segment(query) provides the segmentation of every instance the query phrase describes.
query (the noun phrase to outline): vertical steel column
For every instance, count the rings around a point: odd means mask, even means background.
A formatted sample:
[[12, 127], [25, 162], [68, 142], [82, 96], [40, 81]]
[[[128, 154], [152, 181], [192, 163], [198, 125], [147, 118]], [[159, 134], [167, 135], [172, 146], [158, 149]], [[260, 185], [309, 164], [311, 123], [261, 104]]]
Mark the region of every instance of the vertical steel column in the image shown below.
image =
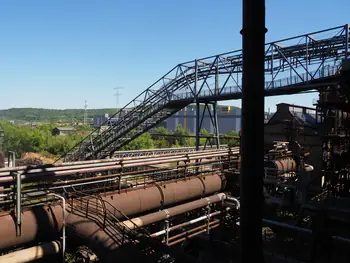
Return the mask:
[[197, 101], [196, 104], [196, 148], [197, 152], [199, 150], [200, 142], [200, 105]]
[[8, 154], [8, 167], [14, 167], [17, 165], [15, 164], [16, 158], [16, 153], [13, 151], [9, 151]]
[[22, 202], [21, 197], [21, 174], [19, 173], [15, 173], [16, 181], [16, 224], [17, 228], [16, 230], [17, 236], [21, 236], [21, 226], [22, 222], [21, 217], [21, 213], [22, 209], [21, 204]]
[[214, 125], [215, 136], [215, 140], [217, 148], [218, 149], [220, 148], [219, 131], [219, 127], [217, 113], [217, 102], [214, 102], [212, 105], [213, 109]]
[[243, 41], [243, 78], [242, 101], [242, 128], [241, 151], [241, 170], [240, 183], [241, 191], [240, 226], [241, 262], [263, 262], [262, 243], [262, 217], [263, 195], [264, 155], [264, 63], [265, 34], [266, 32], [265, 23], [265, 0], [243, 0], [243, 28], [241, 32]]
[[273, 65], [274, 57], [274, 48], [275, 46], [273, 42], [271, 45], [271, 74], [272, 78], [271, 82], [272, 80], [271, 86], [273, 90], [274, 88], [274, 63]]
[[345, 58], [348, 58], [349, 48], [349, 24], [344, 25], [346, 26], [345, 31], [346, 36], [346, 40], [345, 44], [346, 42], [345, 51]]
[[308, 51], [309, 45], [308, 47], [309, 42], [309, 38], [310, 37], [306, 36], [306, 57], [305, 59], [306, 65], [305, 69], [306, 67], [306, 80], [307, 82], [309, 78], [308, 74], [309, 76], [308, 65], [308, 58], [309, 54]]
[[196, 108], [196, 148], [197, 152], [199, 150], [200, 140], [200, 105], [198, 101], [197, 84], [198, 86], [198, 62], [199, 61], [195, 60], [195, 77], [194, 88]]

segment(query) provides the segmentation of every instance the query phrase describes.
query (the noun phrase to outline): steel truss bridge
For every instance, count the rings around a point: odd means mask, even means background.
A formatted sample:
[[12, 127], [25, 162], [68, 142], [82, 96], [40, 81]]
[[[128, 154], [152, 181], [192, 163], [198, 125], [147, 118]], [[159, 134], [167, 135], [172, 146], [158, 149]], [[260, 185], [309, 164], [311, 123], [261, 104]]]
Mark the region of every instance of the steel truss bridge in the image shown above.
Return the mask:
[[[93, 159], [103, 159], [111, 156], [122, 147], [145, 132], [151, 129], [181, 109], [192, 103], [197, 103], [196, 141], [198, 149], [199, 143], [199, 132], [202, 125], [204, 114], [207, 110], [212, 120], [217, 139], [219, 132], [216, 114], [216, 105], [217, 101], [225, 100], [240, 99], [242, 95], [242, 68], [243, 62], [242, 49], [199, 59], [179, 64], [172, 69], [117, 112], [111, 117], [118, 120], [113, 123], [106, 122], [101, 126], [108, 126], [106, 130], [97, 129], [79, 143], [64, 156], [64, 161], [73, 161]], [[302, 35], [265, 44], [265, 96], [271, 96], [300, 93], [305, 91], [319, 89], [333, 85], [340, 81], [341, 61], [349, 56], [349, 25], [342, 26]], [[199, 107], [200, 103], [204, 103], [204, 107]]]

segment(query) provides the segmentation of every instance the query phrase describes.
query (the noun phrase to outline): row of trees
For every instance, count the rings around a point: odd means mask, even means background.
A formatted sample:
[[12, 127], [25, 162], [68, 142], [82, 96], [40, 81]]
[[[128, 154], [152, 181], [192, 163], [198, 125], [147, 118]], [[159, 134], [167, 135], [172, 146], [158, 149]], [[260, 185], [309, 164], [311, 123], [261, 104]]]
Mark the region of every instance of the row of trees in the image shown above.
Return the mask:
[[[20, 156], [26, 152], [31, 152], [40, 153], [47, 156], [57, 157], [67, 152], [77, 143], [90, 132], [90, 129], [82, 126], [78, 131], [72, 134], [63, 136], [52, 136], [52, 130], [55, 126], [54, 123], [42, 125], [35, 127], [22, 126], [24, 127], [16, 126], [5, 121], [0, 121], [0, 125], [5, 132], [5, 136], [3, 140], [4, 148], [4, 152], [11, 151], [15, 151]], [[152, 133], [145, 133], [129, 143], [129, 144], [123, 147], [123, 150], [133, 150], [159, 148], [186, 147], [195, 146], [195, 138], [190, 132], [179, 125], [173, 133], [162, 127], [155, 128]], [[232, 145], [237, 143], [237, 139], [222, 139], [221, 143]], [[201, 136], [211, 136], [205, 129], [201, 129]], [[200, 144], [203, 145], [206, 143], [206, 139], [201, 137]], [[238, 135], [234, 132], [231, 132], [225, 135], [232, 136]]]
[[[133, 141], [123, 148], [123, 150], [135, 150], [144, 149], [161, 148], [184, 147], [191, 147], [195, 146], [195, 136], [186, 129], [185, 129], [180, 125], [178, 125], [175, 131], [171, 132], [163, 127], [158, 127], [153, 129], [152, 133], [145, 133]], [[224, 134], [220, 141], [221, 144], [226, 144], [230, 146], [238, 145], [239, 141], [237, 138], [230, 138], [233, 137], [237, 137], [238, 133], [234, 131], [227, 132], [229, 133]], [[201, 129], [200, 134], [200, 145], [206, 145], [204, 144], [214, 143], [213, 134], [211, 134], [204, 129]]]
[[[28, 122], [50, 122], [48, 121], [56, 122], [60, 121], [65, 122], [83, 122], [84, 116], [84, 109], [66, 109], [62, 110], [54, 109], [27, 108], [26, 108], [10, 108], [12, 109], [0, 110], [0, 119], [7, 120], [19, 121]], [[110, 116], [117, 112], [115, 108], [108, 108], [104, 109], [87, 109], [87, 117], [92, 118], [96, 115], [103, 115], [107, 112]]]
[[3, 130], [5, 135], [3, 139], [3, 144], [4, 152], [10, 151], [14, 151], [20, 156], [26, 152], [34, 152], [49, 156], [51, 155], [56, 156], [60, 155], [64, 153], [74, 146], [88, 131], [78, 131], [74, 134], [63, 136], [52, 136], [52, 130], [55, 126], [53, 123], [49, 124], [44, 124], [36, 127], [24, 126], [16, 126], [5, 121], [0, 121], [0, 125]]

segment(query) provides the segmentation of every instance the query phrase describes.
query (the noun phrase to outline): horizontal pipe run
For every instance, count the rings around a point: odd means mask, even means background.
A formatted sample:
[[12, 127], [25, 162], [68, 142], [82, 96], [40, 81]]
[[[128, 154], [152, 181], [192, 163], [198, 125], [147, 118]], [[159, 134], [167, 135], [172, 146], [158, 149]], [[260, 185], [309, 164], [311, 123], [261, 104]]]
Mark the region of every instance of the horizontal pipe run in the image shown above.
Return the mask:
[[123, 221], [122, 224], [127, 226], [128, 228], [133, 229], [151, 224], [157, 222], [164, 220], [170, 217], [185, 213], [189, 211], [207, 206], [209, 204], [217, 203], [222, 201], [226, 198], [226, 194], [222, 193], [214, 195], [194, 201], [173, 207], [159, 211], [139, 217], [128, 220]]
[[[158, 157], [178, 156], [191, 155], [196, 155], [204, 153], [216, 152], [221, 151], [227, 151], [230, 149], [211, 149], [209, 150], [193, 151], [188, 153], [184, 152], [173, 153], [156, 155], [146, 156], [137, 156], [117, 158], [110, 159], [90, 160], [63, 163], [43, 164], [32, 166], [26, 166], [8, 167], [0, 169], [0, 176], [4, 172], [16, 172], [25, 171], [29, 169], [37, 169], [46, 170], [56, 168], [64, 169], [64, 167], [74, 166], [78, 165], [95, 164], [103, 164], [112, 162], [117, 163], [121, 161], [136, 160], [142, 161], [142, 159], [146, 159]], [[239, 149], [236, 147], [231, 149], [232, 151]]]
[[88, 161], [79, 162], [79, 164], [72, 163], [72, 164], [59, 165], [55, 166], [49, 165], [40, 165], [32, 167], [30, 166], [26, 167], [26, 166], [10, 168], [0, 169], [0, 176], [10, 176], [12, 172], [17, 172], [21, 174], [29, 174], [47, 172], [63, 171], [66, 170], [77, 169], [90, 168], [104, 166], [109, 166], [117, 164], [125, 164], [140, 163], [145, 162], [149, 160], [154, 160], [158, 159], [165, 160], [184, 157], [189, 158], [194, 158], [204, 156], [209, 156], [212, 154], [221, 154], [225, 155], [230, 154], [235, 154], [239, 149], [230, 150], [215, 150], [199, 152], [192, 153], [186, 154], [183, 153], [166, 156], [147, 156], [143, 158], [134, 158], [122, 159], [111, 159], [103, 160], [103, 162], [98, 162], [101, 160], [92, 161], [94, 162]]
[[[201, 230], [197, 232], [180, 239], [177, 240], [173, 242], [168, 243], [168, 246], [172, 246], [182, 242], [186, 240], [201, 234], [206, 232], [207, 230], [208, 229], [204, 229], [202, 230]], [[217, 224], [209, 226], [209, 230], [211, 230], [220, 226], [220, 224]], [[206, 225], [201, 228], [207, 227]]]
[[[170, 172], [180, 172], [193, 167], [194, 169], [197, 165], [204, 166], [209, 164], [222, 163], [222, 160], [210, 160], [208, 161], [202, 161], [198, 164], [188, 165], [177, 165], [177, 168], [173, 168], [165, 167], [161, 168], [149, 169], [141, 171], [136, 171], [114, 174], [104, 175], [92, 177], [76, 179], [72, 180], [66, 180], [62, 181], [52, 182], [51, 185], [65, 185], [70, 183], [74, 183], [74, 186], [78, 186], [77, 182], [87, 182], [94, 181], [94, 183], [103, 182], [113, 181], [122, 176], [124, 177], [129, 176], [133, 176], [133, 178], [145, 176], [153, 176], [159, 173]], [[40, 185], [35, 185], [35, 191], [31, 191], [30, 189], [26, 190], [24, 188], [23, 193], [38, 192]], [[0, 192], [12, 192], [13, 190], [9, 188], [4, 189], [0, 189]], [[0, 193], [0, 197], [5, 197], [8, 195], [1, 195]], [[111, 178], [104, 181], [101, 181], [105, 178]], [[48, 189], [44, 188], [43, 191]], [[46, 178], [46, 182], [49, 178]], [[53, 187], [49, 189], [54, 189]], [[35, 178], [38, 179], [40, 178]]]
[[[226, 156], [228, 154], [210, 154], [210, 155], [192, 158], [193, 157], [182, 157], [177, 159], [161, 160], [155, 160], [139, 163], [121, 164], [117, 164], [108, 166], [89, 168], [82, 168], [71, 170], [67, 170], [51, 172], [45, 172], [25, 174], [21, 174], [21, 180], [25, 180], [30, 178], [50, 176], [65, 176], [78, 174], [85, 173], [90, 173], [101, 172], [118, 169], [136, 167], [150, 165], [155, 165], [167, 163], [172, 162], [185, 161], [189, 161], [199, 159], [218, 157]], [[0, 182], [13, 182], [13, 176], [5, 176], [0, 178]]]
[[[185, 236], [198, 230], [200, 230], [204, 228], [207, 228], [208, 226], [208, 224], [203, 224], [199, 226], [188, 230], [173, 236], [168, 239], [168, 241], [172, 241], [178, 239], [180, 237]], [[214, 220], [210, 222], [209, 223], [209, 227], [213, 225], [221, 223], [220, 222], [220, 220]]]
[[167, 230], [162, 230], [158, 232], [151, 234], [151, 237], [157, 237], [165, 234], [165, 233], [173, 231], [179, 228], [183, 227], [200, 222], [216, 216], [222, 213], [220, 212], [222, 211], [218, 211], [213, 213], [212, 213], [208, 215], [205, 215], [195, 219], [185, 222], [181, 224], [176, 225], [171, 227]]
[[43, 243], [43, 244], [14, 252], [0, 256], [0, 263], [25, 263], [44, 258], [48, 256], [58, 254], [60, 251], [60, 242], [58, 241], [53, 241], [51, 242]]
[[[113, 240], [118, 233], [113, 234], [114, 238], [110, 238], [98, 224], [94, 223], [92, 218], [96, 217], [100, 218], [100, 212], [107, 211], [123, 221], [127, 215], [127, 217], [157, 209], [163, 206], [171, 206], [191, 200], [200, 198], [203, 196], [214, 195], [191, 202], [190, 205], [184, 205], [175, 207], [186, 211], [206, 206], [210, 203], [220, 202], [226, 196], [223, 194], [212, 195], [222, 188], [222, 180], [220, 176], [216, 174], [211, 175], [189, 177], [182, 180], [165, 182], [146, 188], [130, 189], [119, 194], [114, 192], [99, 197], [93, 196], [72, 201], [68, 203], [66, 218], [67, 231], [67, 235], [71, 237], [76, 235], [92, 243], [96, 246], [105, 249], [112, 250], [118, 246]], [[25, 244], [47, 240], [48, 237], [59, 236], [63, 224], [62, 207], [58, 203], [51, 205], [38, 206], [22, 210], [23, 231], [21, 236], [16, 236], [15, 222], [11, 214], [0, 216], [0, 250], [7, 249], [17, 246], [22, 246]], [[169, 208], [172, 216], [182, 212], [177, 209]], [[144, 218], [152, 222], [155, 218], [145, 216]], [[94, 214], [92, 209], [97, 209], [99, 214]], [[163, 218], [164, 210], [162, 210], [160, 220]], [[115, 229], [122, 229], [124, 225], [120, 228], [117, 224]], [[129, 222], [134, 230], [133, 224]], [[98, 203], [99, 207], [95, 208]]]

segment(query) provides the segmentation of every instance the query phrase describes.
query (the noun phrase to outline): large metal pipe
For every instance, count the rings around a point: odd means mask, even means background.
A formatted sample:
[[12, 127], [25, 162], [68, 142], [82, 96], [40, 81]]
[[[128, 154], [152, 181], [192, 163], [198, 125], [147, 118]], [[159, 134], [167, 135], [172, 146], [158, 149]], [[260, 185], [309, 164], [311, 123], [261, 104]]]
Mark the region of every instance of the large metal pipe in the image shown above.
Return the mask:
[[[136, 163], [140, 163], [151, 160], [164, 160], [185, 157], [189, 157], [194, 158], [196, 157], [207, 156], [211, 154], [226, 154], [230, 152], [228, 149], [224, 150], [219, 150], [209, 150], [191, 153], [185, 154], [183, 153], [164, 156], [145, 156], [141, 158], [123, 158], [102, 160], [88, 161], [76, 162], [72, 163], [56, 164], [43, 165], [31, 166], [26, 166], [16, 167], [10, 168], [0, 169], [0, 176], [7, 176], [11, 175], [11, 172], [18, 172], [22, 174], [46, 172], [60, 171], [74, 169], [83, 168], [87, 168], [105, 166], [118, 164], [122, 163], [127, 164]], [[230, 150], [234, 152], [238, 151], [238, 147]]]
[[[110, 193], [101, 198], [104, 199], [128, 216], [145, 212], [164, 206], [167, 206], [211, 194], [221, 190], [222, 184], [220, 176], [216, 174], [202, 176], [191, 178], [187, 178], [182, 180], [166, 182], [144, 188], [130, 189], [126, 192], [120, 194]], [[22, 235], [16, 236], [16, 222], [11, 214], [0, 216], [0, 250], [7, 249], [16, 246], [23, 245], [30, 242], [44, 242], [59, 238], [59, 234], [62, 229], [63, 218], [62, 213], [62, 207], [59, 204], [50, 206], [38, 206], [22, 211]], [[108, 238], [103, 230], [97, 225], [89, 219], [84, 218], [68, 212], [66, 216], [67, 235], [77, 234], [84, 239], [97, 244], [96, 246], [101, 249], [114, 249], [117, 245], [112, 239]], [[125, 218], [119, 211], [115, 211], [115, 215], [120, 218]], [[204, 197], [201, 202], [208, 203]]]
[[151, 234], [151, 237], [155, 238], [156, 237], [161, 236], [165, 234], [180, 228], [194, 224], [202, 221], [207, 220], [211, 218], [221, 214], [223, 212], [219, 211], [216, 211], [216, 212], [193, 219], [177, 225], [170, 227], [168, 228], [170, 229], [165, 229]]
[[48, 257], [48, 256], [58, 254], [60, 251], [60, 242], [58, 241], [52, 241], [50, 242], [44, 243], [37, 246], [32, 247], [14, 252], [1, 256], [0, 257], [0, 263], [25, 263]]
[[265, 24], [265, 0], [243, 0], [243, 27], [241, 32], [243, 44], [242, 106], [242, 127], [241, 150], [241, 174], [240, 179], [241, 195], [241, 212], [240, 216], [241, 222], [241, 232], [240, 236], [241, 248], [241, 262], [258, 262], [263, 260], [262, 245], [262, 217], [263, 195], [264, 153], [264, 77], [265, 35], [266, 31]]
[[226, 197], [226, 194], [220, 193], [215, 195], [204, 198], [190, 202], [180, 205], [159, 211], [139, 217], [128, 220], [123, 221], [123, 224], [127, 226], [131, 229], [148, 225], [157, 222], [167, 219], [168, 217], [172, 217], [181, 214], [200, 208], [207, 206], [207, 205], [223, 201]]
[[[113, 206], [124, 213], [125, 215], [130, 216], [141, 213], [145, 211], [150, 211], [159, 207], [163, 207], [212, 194], [221, 190], [223, 187], [222, 179], [219, 175], [214, 173], [209, 175], [189, 177], [189, 178], [167, 182], [154, 183], [155, 186], [132, 190], [132, 189], [117, 195], [106, 195], [103, 199], [109, 202]], [[120, 218], [125, 217], [116, 210], [116, 216]]]
[[[47, 176], [67, 176], [76, 174], [87, 173], [101, 172], [118, 169], [136, 167], [150, 165], [155, 165], [167, 163], [172, 162], [187, 161], [206, 158], [220, 157], [231, 154], [229, 153], [214, 153], [216, 154], [210, 153], [212, 154], [196, 156], [194, 157], [188, 156], [163, 160], [161, 159], [153, 159], [141, 162], [133, 163], [114, 164], [94, 167], [84, 168], [81, 166], [75, 166], [74, 169], [66, 170], [44, 171], [39, 171], [36, 173], [21, 173], [21, 179], [24, 180], [31, 178], [39, 178]], [[0, 174], [0, 182], [12, 182], [13, 180], [12, 176], [6, 174], [10, 174], [9, 172], [5, 172], [5, 174]]]
[[66, 239], [66, 215], [65, 217], [66, 211], [66, 205], [65, 198], [62, 196], [58, 194], [54, 193], [48, 193], [48, 195], [51, 195], [62, 200], [62, 262], [64, 263], [65, 261], [65, 257]]

